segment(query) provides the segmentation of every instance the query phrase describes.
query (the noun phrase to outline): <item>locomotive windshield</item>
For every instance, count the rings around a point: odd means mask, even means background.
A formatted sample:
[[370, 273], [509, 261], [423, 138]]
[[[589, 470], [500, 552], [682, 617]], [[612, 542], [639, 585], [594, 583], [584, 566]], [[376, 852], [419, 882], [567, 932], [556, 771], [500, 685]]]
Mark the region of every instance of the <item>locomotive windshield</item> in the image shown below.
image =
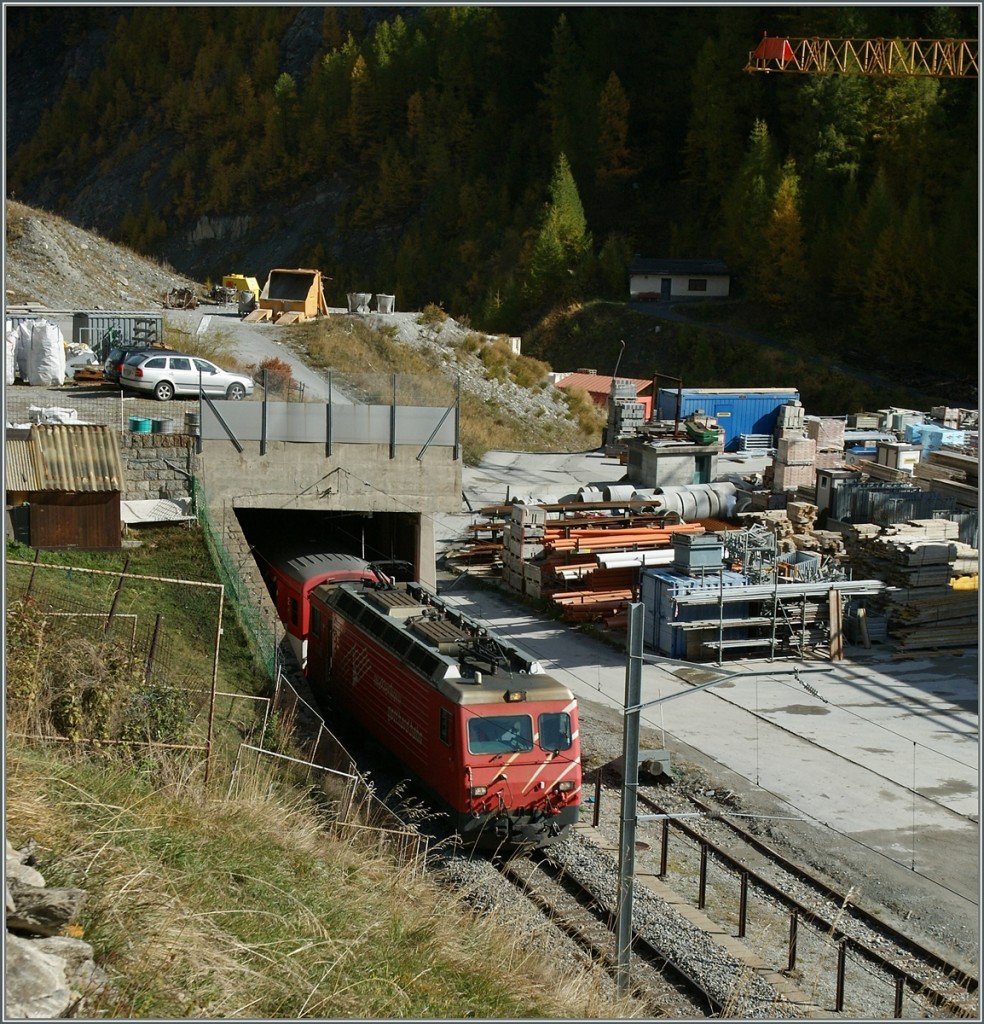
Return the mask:
[[503, 715], [501, 716], [472, 716], [468, 722], [468, 744], [470, 753], [496, 754], [533, 750], [533, 734], [532, 719], [527, 715]]
[[572, 732], [570, 715], [564, 711], [555, 713], [544, 713], [539, 716], [539, 741], [542, 749], [552, 751], [568, 750], [572, 744]]

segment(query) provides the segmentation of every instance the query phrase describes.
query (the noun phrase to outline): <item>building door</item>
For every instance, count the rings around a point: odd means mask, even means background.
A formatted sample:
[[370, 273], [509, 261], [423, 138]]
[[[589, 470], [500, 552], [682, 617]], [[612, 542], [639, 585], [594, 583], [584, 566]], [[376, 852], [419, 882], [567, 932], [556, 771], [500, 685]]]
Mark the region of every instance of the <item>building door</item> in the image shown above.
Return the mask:
[[660, 298], [665, 301], [671, 299], [672, 279], [664, 276], [661, 280]]
[[692, 483], [699, 484], [706, 484], [711, 482], [711, 455], [702, 455], [695, 457], [694, 479]]

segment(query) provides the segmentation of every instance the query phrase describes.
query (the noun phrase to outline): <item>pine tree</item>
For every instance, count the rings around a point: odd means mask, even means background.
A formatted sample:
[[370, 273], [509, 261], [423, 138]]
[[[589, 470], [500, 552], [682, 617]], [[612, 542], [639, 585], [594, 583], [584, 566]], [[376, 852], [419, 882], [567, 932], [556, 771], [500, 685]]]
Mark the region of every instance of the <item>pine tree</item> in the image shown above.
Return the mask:
[[629, 125], [628, 121], [630, 105], [628, 98], [617, 74], [613, 71], [609, 76], [599, 98], [599, 136], [598, 140], [599, 160], [596, 177], [600, 185], [611, 184], [625, 179], [636, 172], [632, 165], [628, 142]]
[[792, 320], [796, 318], [805, 299], [807, 279], [802, 225], [799, 210], [799, 181], [793, 160], [789, 158], [784, 165], [780, 182], [776, 192], [772, 213], [764, 234], [766, 255], [759, 268], [757, 283], [759, 297], [771, 305], [785, 309]]
[[581, 281], [592, 246], [592, 242], [576, 183], [565, 154], [561, 153], [557, 160], [550, 186], [550, 197], [529, 259], [527, 283], [527, 293], [532, 300], [539, 301], [549, 297], [563, 298], [575, 293]]

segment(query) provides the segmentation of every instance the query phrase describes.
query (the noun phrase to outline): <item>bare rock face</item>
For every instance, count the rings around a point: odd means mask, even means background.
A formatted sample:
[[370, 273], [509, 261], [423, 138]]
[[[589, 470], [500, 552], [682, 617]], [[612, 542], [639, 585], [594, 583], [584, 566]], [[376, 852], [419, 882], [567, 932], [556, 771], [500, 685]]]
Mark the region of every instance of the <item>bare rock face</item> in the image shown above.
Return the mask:
[[34, 848], [32, 843], [17, 852], [8, 840], [6, 844], [5, 871], [5, 916], [6, 930], [4, 988], [4, 1019], [50, 1019], [79, 1013], [89, 998], [109, 988], [109, 978], [94, 962], [94, 950], [90, 944], [65, 933], [75, 922], [85, 897], [84, 891], [70, 888], [48, 888], [40, 872], [33, 866]]
[[33, 942], [7, 931], [5, 944], [4, 1015], [6, 1019], [28, 1018], [35, 1019], [50, 1019], [62, 1016], [72, 1002], [72, 994], [67, 981], [64, 962], [61, 957], [38, 949]]

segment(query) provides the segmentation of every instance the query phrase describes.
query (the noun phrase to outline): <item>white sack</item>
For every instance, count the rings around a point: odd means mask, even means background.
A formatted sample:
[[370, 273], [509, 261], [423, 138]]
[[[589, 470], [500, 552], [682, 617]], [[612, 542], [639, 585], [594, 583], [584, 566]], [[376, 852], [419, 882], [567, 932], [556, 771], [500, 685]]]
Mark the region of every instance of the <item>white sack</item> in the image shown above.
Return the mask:
[[44, 407], [30, 406], [28, 412], [29, 418], [33, 424], [79, 424], [78, 410], [74, 408], [60, 407]]
[[66, 365], [64, 336], [57, 325], [44, 320], [34, 322], [29, 353], [28, 383], [33, 386], [63, 385], [65, 381]]
[[5, 363], [6, 383], [8, 386], [14, 384], [16, 373], [16, 353], [18, 336], [19, 332], [11, 327], [6, 332], [6, 358]]
[[15, 359], [17, 372], [23, 384], [29, 383], [29, 364], [33, 327], [34, 321], [25, 320], [20, 323], [16, 329], [17, 333], [15, 352]]

